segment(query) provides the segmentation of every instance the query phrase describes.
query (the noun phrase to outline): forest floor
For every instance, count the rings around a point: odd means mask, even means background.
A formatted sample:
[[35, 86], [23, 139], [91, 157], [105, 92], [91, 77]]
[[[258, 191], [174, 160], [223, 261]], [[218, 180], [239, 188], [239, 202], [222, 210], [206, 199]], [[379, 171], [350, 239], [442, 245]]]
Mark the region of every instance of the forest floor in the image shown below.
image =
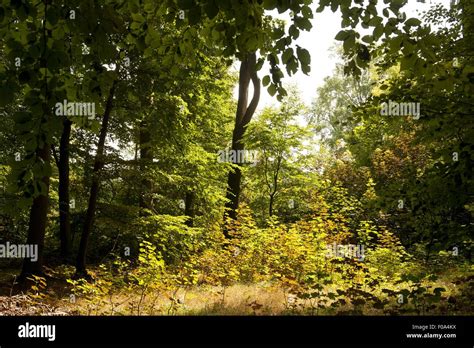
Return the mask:
[[265, 283], [255, 284], [236, 284], [225, 288], [218, 286], [195, 286], [191, 288], [176, 288], [165, 291], [157, 291], [153, 294], [149, 295], [140, 303], [141, 294], [118, 290], [111, 296], [107, 296], [95, 302], [77, 296], [71, 297], [72, 286], [63, 279], [49, 278], [47, 287], [41, 296], [34, 295], [24, 286], [13, 285], [14, 276], [19, 273], [17, 269], [3, 270], [0, 275], [0, 315], [127, 315], [131, 314], [140, 315], [278, 315], [287, 312], [291, 304], [293, 297], [287, 294], [284, 289], [277, 285]]
[[[324, 315], [357, 314], [350, 311], [349, 307], [340, 307], [337, 311], [319, 310], [314, 306], [314, 300], [300, 300], [279, 283], [264, 282], [253, 284], [234, 284], [226, 287], [218, 286], [202, 285], [190, 287], [174, 287], [151, 289], [147, 289], [145, 296], [138, 291], [130, 291], [124, 288], [118, 288], [106, 293], [97, 293], [91, 296], [73, 295], [73, 287], [65, 278], [55, 277], [47, 277], [47, 286], [39, 291], [32, 291], [31, 286], [36, 290], [35, 285], [20, 286], [12, 284], [19, 269], [8, 269], [0, 271], [0, 315], [166, 315]], [[445, 287], [449, 292], [455, 291], [456, 286], [448, 273], [432, 285]], [[364, 308], [363, 315], [384, 315], [384, 313], [370, 308]], [[471, 300], [470, 306], [463, 308], [463, 312], [472, 313], [473, 309]], [[458, 313], [441, 312], [428, 314], [463, 314]], [[445, 309], [452, 305], [447, 298]]]

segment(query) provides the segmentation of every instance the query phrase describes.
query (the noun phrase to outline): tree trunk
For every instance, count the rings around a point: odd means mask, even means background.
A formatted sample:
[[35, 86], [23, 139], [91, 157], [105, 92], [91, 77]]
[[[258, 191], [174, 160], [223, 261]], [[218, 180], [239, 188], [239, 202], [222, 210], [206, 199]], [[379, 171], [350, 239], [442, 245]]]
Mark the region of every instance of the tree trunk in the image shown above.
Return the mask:
[[[260, 95], [260, 81], [256, 72], [256, 53], [250, 53], [242, 60], [239, 75], [239, 92], [237, 109], [231, 149], [235, 151], [244, 150], [244, 145], [242, 142], [246, 127], [251, 120], [259, 101]], [[239, 205], [239, 201], [241, 180], [241, 173], [240, 164], [236, 163], [237, 167], [229, 172], [228, 178], [227, 199], [225, 215], [224, 216], [235, 220], [237, 216], [237, 210]], [[249, 105], [248, 102], [248, 97], [250, 81], [252, 82], [254, 89], [253, 97]], [[227, 230], [224, 230], [226, 237], [229, 237]]]
[[103, 118], [99, 138], [94, 164], [90, 194], [87, 212], [83, 230], [81, 237], [76, 264], [76, 277], [86, 277], [88, 276], [86, 268], [86, 259], [87, 247], [92, 227], [96, 209], [97, 198], [99, 190], [100, 180], [99, 181], [100, 172], [104, 165], [104, 158], [103, 160], [105, 143], [110, 115], [113, 105], [113, 99], [117, 81], [115, 80], [109, 93]]
[[463, 41], [465, 46], [465, 50], [464, 55], [466, 58], [467, 62], [471, 62], [474, 60], [474, 56], [472, 54], [474, 51], [474, 7], [471, 0], [460, 0], [461, 16], [461, 20], [463, 36]]
[[[21, 273], [19, 277], [19, 281], [24, 281], [29, 275], [43, 275], [43, 262], [44, 240], [47, 221], [50, 176], [45, 174], [41, 179], [45, 186], [45, 192], [34, 198], [30, 211], [27, 244], [37, 246], [37, 259], [33, 262], [30, 258], [25, 258], [23, 264]], [[36, 148], [35, 155], [37, 162], [43, 162], [43, 166], [47, 167], [50, 163], [51, 151], [51, 145], [45, 142], [41, 148], [39, 144]], [[47, 4], [45, 1], [45, 17], [43, 21], [43, 37], [44, 43], [42, 59], [45, 58], [47, 49], [46, 30], [46, 22]], [[47, 77], [46, 75], [44, 81], [45, 92], [44, 94], [45, 100], [49, 100], [50, 95], [48, 90]], [[48, 114], [44, 114], [41, 122], [46, 122], [48, 118]]]
[[64, 263], [68, 263], [71, 255], [71, 236], [70, 213], [69, 181], [69, 158], [70, 154], [69, 147], [71, 128], [72, 122], [66, 118], [63, 123], [63, 130], [60, 141], [59, 158], [58, 168], [59, 174], [59, 186], [58, 190], [59, 200], [60, 239], [60, 254]]
[[273, 212], [274, 198], [274, 194], [270, 194], [269, 205], [269, 216], [271, 217], [273, 216]]
[[269, 217], [273, 216], [273, 208], [275, 196], [277, 192], [278, 188], [278, 179], [279, 173], [281, 166], [282, 157], [280, 156], [279, 156], [277, 161], [277, 165], [276, 170], [273, 177], [273, 181], [271, 189], [269, 207]]
[[147, 173], [147, 168], [149, 164], [153, 161], [153, 155], [150, 144], [151, 136], [146, 122], [142, 121], [140, 124], [139, 136], [140, 160], [140, 168], [141, 174], [145, 176], [142, 180], [142, 184], [139, 203], [140, 208], [147, 209], [152, 209], [152, 182], [146, 177]]
[[[24, 259], [22, 270], [19, 279], [24, 280], [31, 275], [43, 275], [42, 267], [43, 265], [43, 256], [45, 232], [47, 221], [49, 186], [50, 179], [49, 176], [45, 176], [41, 179], [46, 187], [46, 192], [34, 198], [32, 206], [30, 210], [27, 244], [38, 246], [38, 256], [35, 262], [28, 258]], [[45, 147], [36, 149], [36, 154], [37, 158], [44, 162], [45, 167], [50, 161], [50, 154], [51, 148], [49, 144], [44, 144]]]
[[188, 191], [186, 192], [185, 201], [185, 210], [184, 214], [189, 218], [186, 221], [186, 225], [190, 227], [193, 227], [194, 221], [195, 211], [194, 213], [195, 193], [192, 191]]

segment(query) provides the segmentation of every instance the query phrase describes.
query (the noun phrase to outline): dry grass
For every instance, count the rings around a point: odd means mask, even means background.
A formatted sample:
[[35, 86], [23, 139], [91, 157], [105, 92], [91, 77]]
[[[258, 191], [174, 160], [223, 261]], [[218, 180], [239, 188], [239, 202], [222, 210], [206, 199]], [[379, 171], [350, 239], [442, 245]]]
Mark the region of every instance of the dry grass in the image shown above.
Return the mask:
[[284, 314], [287, 310], [286, 296], [283, 289], [269, 284], [254, 284], [248, 285], [238, 284], [226, 288], [205, 286], [186, 289], [181, 288], [171, 291], [158, 291], [148, 293], [139, 305], [140, 294], [133, 294], [122, 292], [107, 296], [100, 301], [89, 303], [85, 300], [78, 297], [76, 303], [67, 303], [67, 298], [65, 301], [68, 311], [74, 314], [109, 315], [279, 315]]
[[[143, 294], [138, 292], [137, 288], [132, 291], [121, 288], [107, 287], [105, 292], [87, 297], [80, 294], [72, 295], [73, 291], [72, 286], [63, 279], [56, 277], [50, 277], [47, 282], [47, 288], [36, 294], [23, 287], [13, 286], [12, 282], [15, 270], [1, 270], [0, 275], [0, 315], [270, 315], [291, 315], [295, 314], [318, 315], [350, 314], [352, 309], [350, 305], [341, 306], [336, 309], [323, 309], [318, 312], [311, 307], [311, 300], [298, 300], [295, 295], [287, 292], [281, 284], [266, 282], [251, 284], [235, 284], [225, 288], [218, 286], [203, 285], [186, 288], [176, 286], [167, 288], [162, 284], [152, 288], [147, 288]], [[446, 288], [450, 298], [460, 292], [456, 285], [452, 283], [453, 279], [441, 278], [430, 285]], [[448, 314], [454, 302], [450, 304], [443, 300], [440, 304], [439, 314]], [[364, 306], [364, 314], [384, 315], [384, 313], [369, 306]], [[472, 313], [472, 302], [458, 303], [463, 312]], [[327, 286], [324, 292], [329, 290], [333, 292], [337, 289]], [[320, 302], [322, 298], [317, 298], [312, 301]], [[380, 290], [375, 295], [383, 296]], [[91, 284], [92, 288], [96, 290], [96, 286]]]

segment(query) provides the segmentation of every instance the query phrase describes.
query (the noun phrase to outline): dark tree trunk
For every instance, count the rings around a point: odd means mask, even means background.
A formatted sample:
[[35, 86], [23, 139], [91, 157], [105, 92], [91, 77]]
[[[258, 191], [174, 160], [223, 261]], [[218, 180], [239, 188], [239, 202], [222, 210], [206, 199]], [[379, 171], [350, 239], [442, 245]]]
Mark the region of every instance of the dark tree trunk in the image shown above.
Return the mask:
[[276, 194], [278, 189], [278, 180], [279, 172], [281, 168], [281, 164], [282, 158], [283, 157], [279, 156], [277, 161], [277, 165], [276, 170], [273, 177], [273, 182], [272, 184], [269, 202], [269, 217], [273, 216], [273, 209], [275, 197]]
[[269, 216], [271, 217], [273, 216], [273, 212], [274, 198], [274, 194], [272, 194], [270, 195], [269, 206]]
[[60, 141], [58, 169], [59, 173], [59, 186], [58, 190], [59, 200], [59, 210], [60, 232], [60, 254], [64, 263], [68, 263], [70, 261], [71, 251], [71, 236], [70, 213], [69, 181], [69, 158], [70, 154], [69, 147], [71, 128], [72, 122], [66, 118], [63, 123], [63, 130]]
[[152, 192], [152, 182], [146, 177], [147, 173], [147, 168], [149, 164], [153, 162], [153, 155], [150, 142], [151, 136], [146, 122], [142, 121], [140, 124], [139, 140], [140, 154], [140, 170], [144, 177], [142, 180], [142, 185], [140, 194], [140, 198], [139, 202], [140, 208], [148, 209], [152, 209], [152, 200], [151, 196]]
[[[24, 280], [31, 275], [43, 275], [43, 269], [42, 271], [43, 261], [44, 240], [47, 221], [49, 186], [50, 179], [48, 175], [41, 179], [46, 187], [46, 192], [34, 198], [32, 206], [30, 210], [27, 244], [37, 245], [38, 249], [38, 256], [35, 262], [28, 258], [25, 258], [19, 279]], [[44, 162], [44, 165], [48, 165], [50, 161], [50, 154], [51, 148], [49, 144], [45, 144], [43, 148], [35, 150], [37, 158]]]
[[195, 198], [195, 193], [192, 191], [188, 191], [187, 193], [186, 191], [185, 202], [185, 214], [188, 218], [186, 221], [186, 225], [190, 227], [192, 227], [194, 223], [194, 218], [195, 214], [194, 210]]
[[[44, 240], [47, 221], [50, 176], [45, 174], [41, 179], [45, 186], [45, 192], [34, 198], [30, 211], [27, 244], [36, 245], [38, 249], [38, 253], [36, 261], [26, 258], [24, 260], [21, 273], [19, 277], [19, 281], [24, 281], [29, 275], [43, 275], [43, 262]], [[41, 148], [38, 144], [35, 153], [36, 161], [41, 161], [45, 167], [49, 166], [51, 154], [51, 145], [45, 142]], [[43, 21], [43, 36], [44, 44], [42, 58], [44, 59], [47, 51], [46, 28], [46, 14]], [[44, 83], [45, 92], [44, 96], [47, 101], [50, 97], [47, 81], [47, 76], [45, 76]], [[46, 122], [48, 118], [49, 114], [44, 114], [41, 122]], [[45, 14], [47, 13], [48, 7], [45, 1]], [[47, 102], [45, 106], [47, 109]]]
[[472, 0], [461, 0], [459, 4], [461, 9], [461, 23], [463, 28], [462, 30], [464, 39], [463, 40], [465, 46], [465, 50], [464, 55], [467, 61], [472, 63], [474, 59], [474, 55], [472, 54], [474, 51], [474, 8], [472, 5]]
[[113, 99], [117, 81], [114, 81], [107, 100], [101, 127], [92, 176], [92, 181], [88, 206], [83, 231], [81, 237], [76, 264], [76, 277], [86, 277], [88, 276], [86, 268], [86, 256], [88, 243], [93, 224], [96, 208], [97, 198], [99, 190], [100, 180], [99, 178], [100, 172], [104, 165], [104, 153], [105, 143], [110, 115], [113, 105]]
[[[251, 120], [259, 101], [260, 95], [260, 81], [256, 72], [256, 54], [252, 53], [242, 60], [239, 75], [239, 92], [238, 101], [235, 124], [233, 133], [232, 146], [231, 150], [244, 150], [244, 145], [242, 142], [246, 127]], [[227, 199], [225, 216], [235, 220], [237, 216], [237, 210], [239, 205], [239, 201], [241, 181], [241, 170], [239, 165], [229, 173], [228, 178]], [[254, 89], [253, 97], [249, 105], [248, 102], [248, 97], [250, 81], [252, 81]], [[229, 237], [227, 230], [224, 230], [226, 237]]]

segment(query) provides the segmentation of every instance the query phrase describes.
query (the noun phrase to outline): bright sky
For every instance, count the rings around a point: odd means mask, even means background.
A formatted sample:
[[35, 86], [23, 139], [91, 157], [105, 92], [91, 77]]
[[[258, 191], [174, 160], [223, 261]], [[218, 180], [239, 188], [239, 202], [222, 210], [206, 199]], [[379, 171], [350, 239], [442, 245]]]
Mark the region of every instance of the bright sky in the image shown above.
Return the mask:
[[[312, 21], [313, 27], [310, 32], [301, 32], [297, 44], [307, 49], [311, 55], [311, 71], [308, 77], [300, 72], [291, 77], [286, 76], [284, 80], [285, 85], [290, 84], [294, 84], [298, 86], [302, 97], [305, 103], [309, 105], [315, 97], [317, 88], [322, 85], [325, 77], [331, 75], [335, 67], [336, 61], [331, 55], [330, 48], [337, 42], [333, 39], [341, 29], [341, 16], [339, 12], [333, 13], [329, 8], [321, 13], [316, 13]], [[451, 0], [424, 0], [425, 3], [417, 2], [420, 0], [408, 0], [407, 5], [403, 9], [408, 17], [419, 17], [416, 12], [427, 10], [431, 4], [441, 3], [448, 7]], [[260, 110], [267, 106], [274, 105], [278, 105], [276, 98], [269, 95], [265, 87], [262, 91], [258, 109]], [[259, 77], [263, 77], [268, 71], [268, 66], [264, 66], [259, 73]], [[379, 1], [379, 12], [386, 6], [383, 1]], [[279, 18], [286, 19], [281, 14]], [[237, 87], [234, 93], [237, 97]], [[314, 4], [312, 8], [317, 8]]]

